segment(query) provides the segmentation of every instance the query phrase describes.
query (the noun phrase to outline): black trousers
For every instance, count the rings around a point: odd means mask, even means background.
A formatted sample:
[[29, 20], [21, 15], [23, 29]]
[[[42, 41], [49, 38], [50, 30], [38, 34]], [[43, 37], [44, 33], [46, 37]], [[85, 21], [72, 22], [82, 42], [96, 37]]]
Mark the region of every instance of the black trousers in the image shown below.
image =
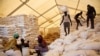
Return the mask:
[[78, 27], [79, 25], [82, 26], [81, 22], [79, 22], [81, 21], [77, 19], [76, 21], [77, 25], [76, 28], [78, 31]]
[[66, 27], [67, 29], [68, 27], [68, 35], [70, 32], [70, 23], [68, 22], [64, 22], [64, 27], [65, 35], [67, 35]]
[[94, 17], [92, 16], [87, 16], [87, 27], [89, 27], [89, 20], [91, 24], [91, 29], [94, 29]]

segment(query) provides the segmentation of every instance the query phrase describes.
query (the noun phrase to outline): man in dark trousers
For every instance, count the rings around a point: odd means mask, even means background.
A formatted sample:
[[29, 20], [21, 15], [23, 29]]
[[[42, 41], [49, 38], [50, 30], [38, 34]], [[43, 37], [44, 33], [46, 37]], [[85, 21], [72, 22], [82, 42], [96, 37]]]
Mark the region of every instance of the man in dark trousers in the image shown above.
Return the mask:
[[83, 16], [82, 15], [83, 12], [81, 10], [81, 12], [76, 14], [74, 18], [76, 21], [77, 25], [76, 29], [78, 30], [78, 26], [81, 25], [82, 27], [82, 23], [80, 22], [80, 18], [81, 19], [85, 20]]
[[66, 28], [68, 28], [68, 35], [70, 32], [70, 22], [72, 26], [72, 20], [71, 22], [70, 16], [67, 11], [65, 11], [63, 17], [62, 16], [62, 20], [60, 24], [60, 26], [63, 22], [65, 34], [66, 37], [67, 33]]
[[91, 22], [91, 29], [94, 29], [94, 19], [96, 15], [96, 12], [94, 7], [90, 5], [87, 5], [87, 28], [89, 25], [89, 19]]

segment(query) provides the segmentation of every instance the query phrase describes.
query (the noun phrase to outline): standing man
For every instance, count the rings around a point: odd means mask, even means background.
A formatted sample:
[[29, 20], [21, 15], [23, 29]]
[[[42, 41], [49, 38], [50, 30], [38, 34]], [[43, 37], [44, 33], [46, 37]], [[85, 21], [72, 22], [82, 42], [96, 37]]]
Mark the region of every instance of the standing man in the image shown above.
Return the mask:
[[63, 22], [65, 34], [66, 37], [67, 33], [66, 28], [68, 28], [68, 35], [70, 32], [70, 22], [72, 26], [72, 20], [71, 22], [70, 16], [67, 11], [65, 11], [63, 17], [62, 15], [62, 20], [60, 24], [60, 26]]
[[94, 29], [94, 19], [96, 15], [96, 12], [94, 7], [90, 5], [87, 5], [87, 28], [89, 25], [89, 19], [91, 22], [91, 29]]
[[81, 12], [76, 14], [74, 18], [77, 24], [76, 30], [77, 29], [78, 31], [78, 27], [79, 25], [83, 26], [81, 22], [80, 23], [80, 19], [81, 19], [85, 20], [83, 16], [82, 15], [83, 12], [81, 10]]

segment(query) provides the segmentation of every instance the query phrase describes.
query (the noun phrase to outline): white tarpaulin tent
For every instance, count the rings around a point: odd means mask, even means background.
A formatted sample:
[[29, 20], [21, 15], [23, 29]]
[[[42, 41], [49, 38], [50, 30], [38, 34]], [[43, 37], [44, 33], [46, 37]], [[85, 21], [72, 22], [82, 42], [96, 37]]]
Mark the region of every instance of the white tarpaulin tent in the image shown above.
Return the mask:
[[63, 5], [68, 7], [69, 13], [71, 16], [73, 20], [73, 17], [76, 13], [80, 11], [84, 11], [84, 15], [86, 15], [87, 8], [87, 4], [89, 4], [95, 7], [97, 14], [100, 14], [100, 4], [99, 6], [100, 0], [0, 0], [0, 17], [12, 16], [25, 14], [28, 15], [32, 14], [36, 16], [37, 17], [39, 26], [42, 27], [47, 28], [60, 26], [59, 25], [61, 19], [62, 13], [61, 15], [61, 10], [58, 8]]

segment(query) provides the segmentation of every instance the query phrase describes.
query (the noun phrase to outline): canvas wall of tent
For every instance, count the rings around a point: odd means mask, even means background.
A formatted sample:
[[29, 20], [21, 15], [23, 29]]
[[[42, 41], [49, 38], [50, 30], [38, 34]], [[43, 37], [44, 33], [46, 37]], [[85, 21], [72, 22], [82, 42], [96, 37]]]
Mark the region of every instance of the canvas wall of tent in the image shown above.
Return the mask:
[[[87, 0], [89, 1], [85, 0], [69, 0], [71, 1], [67, 0], [41, 0], [43, 1], [39, 0], [8, 0], [10, 1], [6, 0], [0, 0], [0, 17], [3, 17], [12, 16], [25, 14], [28, 15], [32, 14], [36, 16], [37, 17], [39, 26], [42, 27], [46, 28], [57, 27], [59, 26], [59, 23], [62, 17], [62, 11], [67, 10], [68, 10], [70, 15], [71, 15], [71, 18], [72, 20], [76, 13], [78, 13], [79, 11], [83, 11], [83, 14], [86, 18], [87, 5], [89, 4], [95, 7], [97, 14], [98, 15], [100, 15], [100, 10], [99, 6], [100, 8], [99, 2], [100, 4], [100, 0]], [[65, 8], [66, 6], [67, 8], [67, 9]], [[25, 2], [24, 4], [22, 3]]]

